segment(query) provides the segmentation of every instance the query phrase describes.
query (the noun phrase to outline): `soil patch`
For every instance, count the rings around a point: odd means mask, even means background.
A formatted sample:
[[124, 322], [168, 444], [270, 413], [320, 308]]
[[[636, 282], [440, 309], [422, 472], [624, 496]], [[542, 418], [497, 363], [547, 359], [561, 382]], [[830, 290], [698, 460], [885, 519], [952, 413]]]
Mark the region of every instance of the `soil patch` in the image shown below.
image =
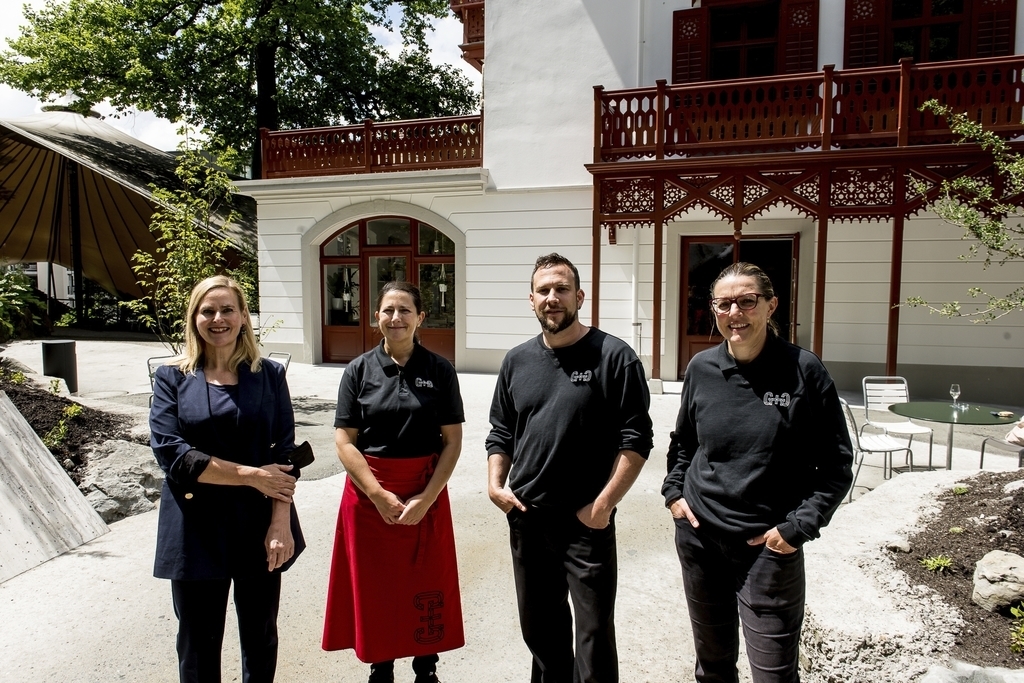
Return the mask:
[[[64, 397], [50, 393], [34, 384], [6, 359], [0, 357], [0, 391], [5, 392], [36, 434], [42, 439], [63, 420], [67, 430], [60, 442], [49, 447], [50, 451], [75, 483], [79, 484], [84, 473], [88, 448], [111, 439], [133, 440], [130, 434], [131, 422], [127, 417], [103, 412], [76, 403]], [[65, 416], [65, 408], [77, 404], [82, 411], [71, 419]]]
[[[963, 629], [956, 639], [951, 656], [974, 665], [1024, 668], [1024, 653], [1013, 653], [1010, 648], [1010, 632], [1013, 618], [1008, 611], [1004, 614], [988, 612], [972, 602], [973, 574], [977, 562], [990, 551], [997, 549], [1024, 556], [1024, 488], [1006, 494], [1003, 489], [1008, 483], [1024, 479], [1024, 472], [1015, 471], [1002, 473], [982, 473], [941, 494], [937, 500], [942, 509], [932, 517], [923, 521], [923, 528], [909, 538], [910, 553], [896, 553], [893, 558], [897, 567], [908, 575], [912, 585], [922, 584], [936, 591], [945, 603], [959, 611], [964, 621]], [[951, 566], [940, 571], [930, 571], [922, 565], [921, 560], [941, 556], [949, 558]]]

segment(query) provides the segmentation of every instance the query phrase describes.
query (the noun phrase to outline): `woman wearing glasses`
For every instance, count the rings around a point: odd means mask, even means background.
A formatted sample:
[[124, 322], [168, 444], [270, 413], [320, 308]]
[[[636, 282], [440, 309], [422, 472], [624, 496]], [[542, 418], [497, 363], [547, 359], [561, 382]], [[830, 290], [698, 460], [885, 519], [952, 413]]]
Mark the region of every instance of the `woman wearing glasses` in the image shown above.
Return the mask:
[[676, 525], [675, 537], [696, 650], [695, 678], [699, 682], [737, 682], [738, 628], [741, 620], [754, 683], [798, 682], [798, 649], [804, 610], [805, 583], [802, 544], [818, 537], [852, 483], [852, 449], [836, 388], [818, 357], [779, 338], [772, 315], [778, 304], [770, 279], [758, 266], [740, 262], [726, 268], [713, 283], [711, 309], [725, 342], [694, 356], [687, 368], [678, 417], [668, 453], [668, 473], [662, 490]]

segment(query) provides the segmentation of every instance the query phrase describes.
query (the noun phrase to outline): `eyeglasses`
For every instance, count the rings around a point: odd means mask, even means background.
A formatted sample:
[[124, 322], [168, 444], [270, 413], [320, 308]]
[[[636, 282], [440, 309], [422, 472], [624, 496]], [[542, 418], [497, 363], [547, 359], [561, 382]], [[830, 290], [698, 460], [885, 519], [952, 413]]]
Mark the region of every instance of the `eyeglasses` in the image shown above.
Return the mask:
[[731, 310], [734, 303], [738, 306], [740, 310], [752, 310], [757, 306], [759, 298], [765, 298], [765, 295], [757, 293], [747, 293], [735, 298], [729, 298], [723, 297], [711, 299], [711, 309], [719, 314], [728, 314]]

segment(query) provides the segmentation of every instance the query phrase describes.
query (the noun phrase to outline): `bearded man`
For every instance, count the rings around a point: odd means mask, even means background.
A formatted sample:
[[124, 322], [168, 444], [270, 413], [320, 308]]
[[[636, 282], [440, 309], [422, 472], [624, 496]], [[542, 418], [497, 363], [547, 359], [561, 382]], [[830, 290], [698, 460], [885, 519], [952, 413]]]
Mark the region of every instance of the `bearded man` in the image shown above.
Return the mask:
[[[615, 507], [636, 480], [652, 448], [653, 432], [649, 411], [650, 399], [642, 365], [633, 350], [619, 339], [578, 321], [578, 312], [584, 301], [577, 268], [567, 259], [554, 253], [537, 258], [531, 279], [530, 303], [541, 325], [541, 334], [509, 351], [502, 364], [490, 411], [491, 431], [487, 439], [489, 499], [506, 514], [510, 530], [510, 546], [523, 637], [533, 656], [531, 683], [615, 683], [619, 680], [614, 624], [617, 571], [614, 519]], [[575, 649], [573, 633], [568, 597], [572, 599], [575, 622]]]

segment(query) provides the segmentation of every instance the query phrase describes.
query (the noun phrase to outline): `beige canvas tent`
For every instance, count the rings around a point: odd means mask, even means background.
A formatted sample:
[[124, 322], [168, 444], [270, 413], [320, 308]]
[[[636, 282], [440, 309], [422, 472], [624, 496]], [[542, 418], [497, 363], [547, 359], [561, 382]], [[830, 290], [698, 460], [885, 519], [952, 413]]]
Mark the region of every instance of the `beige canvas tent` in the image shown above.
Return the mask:
[[[95, 117], [64, 111], [48, 111], [26, 118], [0, 121], [0, 263], [47, 262], [63, 265], [108, 290], [138, 297], [141, 293], [131, 268], [131, 256], [140, 249], [152, 252], [156, 245], [148, 226], [155, 206], [150, 185], [172, 189], [180, 185], [174, 173], [175, 155], [152, 148]], [[242, 218], [225, 229], [222, 220], [214, 232], [238, 245], [255, 248], [256, 224], [254, 203], [248, 197], [235, 196], [235, 208]]]

